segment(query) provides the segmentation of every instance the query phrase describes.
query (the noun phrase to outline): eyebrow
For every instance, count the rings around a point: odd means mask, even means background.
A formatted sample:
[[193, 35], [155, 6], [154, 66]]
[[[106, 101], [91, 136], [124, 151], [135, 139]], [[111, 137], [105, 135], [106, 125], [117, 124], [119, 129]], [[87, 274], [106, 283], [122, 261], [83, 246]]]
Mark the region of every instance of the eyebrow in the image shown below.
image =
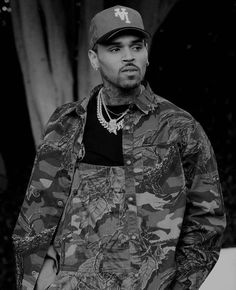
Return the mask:
[[[115, 45], [120, 46], [122, 45], [122, 43], [118, 41], [112, 41], [106, 44], [103, 45], [107, 46], [111, 46]], [[142, 39], [136, 39], [138, 40], [133, 40], [131, 43], [131, 45], [139, 43], [143, 43], [145, 41]]]

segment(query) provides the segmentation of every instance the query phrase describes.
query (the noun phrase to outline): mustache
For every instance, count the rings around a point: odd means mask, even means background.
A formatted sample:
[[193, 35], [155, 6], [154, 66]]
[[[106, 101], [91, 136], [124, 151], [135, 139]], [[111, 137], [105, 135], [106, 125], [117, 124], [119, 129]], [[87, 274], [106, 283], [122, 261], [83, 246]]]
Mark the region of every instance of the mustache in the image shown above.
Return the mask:
[[128, 70], [133, 70], [131, 69], [139, 70], [139, 67], [135, 66], [137, 65], [131, 64], [127, 64], [121, 68], [120, 71], [122, 72]]

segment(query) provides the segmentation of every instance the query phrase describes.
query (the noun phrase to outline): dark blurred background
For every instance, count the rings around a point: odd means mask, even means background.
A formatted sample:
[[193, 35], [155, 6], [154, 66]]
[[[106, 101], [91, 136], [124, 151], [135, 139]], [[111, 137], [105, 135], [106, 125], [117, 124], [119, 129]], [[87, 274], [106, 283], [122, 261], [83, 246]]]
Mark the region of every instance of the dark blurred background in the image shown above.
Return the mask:
[[[146, 78], [150, 83], [153, 90], [158, 94], [168, 99], [189, 112], [201, 123], [210, 139], [215, 151], [223, 190], [228, 224], [224, 235], [223, 248], [236, 247], [236, 187], [235, 149], [236, 131], [233, 100], [235, 93], [235, 57], [236, 51], [234, 42], [236, 29], [236, 1], [182, 0], [176, 4], [154, 36], [150, 52], [150, 64]], [[5, 290], [15, 289], [13, 249], [10, 238], [22, 203], [33, 162], [35, 151], [28, 113], [22, 76], [15, 47], [10, 15], [9, 0], [3, 0], [0, 6], [0, 72], [1, 76], [0, 89], [1, 96], [0, 115], [0, 134], [1, 138], [0, 147], [0, 162], [2, 158], [0, 169], [0, 235], [1, 239], [0, 248], [0, 289]]]

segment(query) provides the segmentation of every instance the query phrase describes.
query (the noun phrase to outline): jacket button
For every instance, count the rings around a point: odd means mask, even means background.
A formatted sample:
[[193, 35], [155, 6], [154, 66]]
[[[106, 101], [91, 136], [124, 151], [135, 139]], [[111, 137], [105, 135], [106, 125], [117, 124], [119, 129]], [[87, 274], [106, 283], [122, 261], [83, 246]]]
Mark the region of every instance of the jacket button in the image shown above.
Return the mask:
[[59, 200], [57, 203], [58, 207], [63, 207], [64, 205], [63, 201]]
[[36, 271], [32, 271], [31, 273], [33, 277], [37, 278], [37, 272]]
[[136, 240], [137, 239], [136, 235], [132, 235], [131, 238], [132, 240]]
[[135, 201], [134, 200], [134, 199], [131, 195], [129, 198], [128, 196], [128, 201], [131, 202]]

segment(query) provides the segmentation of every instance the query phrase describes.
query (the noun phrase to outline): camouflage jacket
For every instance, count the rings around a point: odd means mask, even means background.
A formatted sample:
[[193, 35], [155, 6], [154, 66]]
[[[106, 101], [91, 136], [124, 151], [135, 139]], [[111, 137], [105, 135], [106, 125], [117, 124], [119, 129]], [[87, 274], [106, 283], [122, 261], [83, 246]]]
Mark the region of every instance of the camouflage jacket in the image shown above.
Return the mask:
[[[222, 237], [225, 226], [225, 215], [221, 190], [216, 162], [211, 144], [199, 123], [188, 113], [165, 99], [155, 95], [147, 84], [146, 90], [134, 101], [137, 107], [136, 111], [125, 116], [123, 133], [123, 149], [125, 180], [125, 203], [132, 196], [132, 204], [127, 206], [127, 233], [136, 233], [139, 239], [143, 239], [145, 246], [145, 254], [140, 250], [142, 278], [141, 284], [131, 285], [127, 289], [169, 289], [173, 290], [184, 289], [198, 289], [214, 266], [218, 258], [221, 246]], [[44, 135], [43, 141], [38, 149], [25, 197], [13, 234], [17, 269], [17, 289], [33, 289], [49, 246], [54, 240], [55, 246], [59, 238], [58, 227], [66, 204], [69, 199], [76, 165], [84, 157], [83, 134], [86, 118], [86, 109], [89, 98], [85, 98], [84, 101], [69, 103], [57, 108], [49, 120]], [[98, 86], [91, 92], [91, 96], [96, 95], [102, 86]], [[121, 289], [108, 287], [100, 289]]]

